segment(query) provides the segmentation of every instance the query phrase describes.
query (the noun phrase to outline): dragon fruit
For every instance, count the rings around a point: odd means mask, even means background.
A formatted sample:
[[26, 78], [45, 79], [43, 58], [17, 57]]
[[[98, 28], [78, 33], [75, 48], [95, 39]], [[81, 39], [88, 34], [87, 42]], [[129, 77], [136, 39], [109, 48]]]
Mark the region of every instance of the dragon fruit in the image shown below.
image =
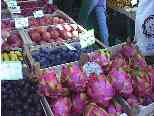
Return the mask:
[[112, 71], [111, 71], [109, 75], [111, 78], [113, 87], [115, 88], [117, 94], [128, 95], [130, 95], [133, 91], [133, 89], [131, 81], [129, 78], [127, 73], [123, 71], [114, 70]]
[[87, 94], [91, 97], [93, 101], [101, 105], [106, 107], [108, 106], [110, 101], [114, 95], [114, 92], [112, 86], [107, 79], [106, 80], [104, 75], [100, 75], [98, 78], [94, 78], [96, 77], [90, 79], [88, 84], [87, 87]]
[[121, 52], [123, 55], [124, 56], [127, 58], [129, 58], [133, 56], [137, 53], [137, 49], [135, 47], [132, 43], [127, 43], [123, 45], [121, 51]]
[[151, 95], [152, 91], [152, 87], [151, 80], [148, 74], [149, 73], [145, 71], [148, 69], [145, 69], [149, 67], [143, 67], [145, 68], [141, 67], [135, 67], [137, 68], [133, 71], [132, 75], [134, 79], [134, 84], [133, 85], [135, 89], [134, 90], [135, 95], [138, 96], [143, 97], [147, 95]]
[[108, 112], [110, 115], [111, 116], [116, 116], [117, 111], [116, 110], [115, 106], [112, 104], [111, 103], [108, 107]]
[[147, 64], [145, 60], [145, 58], [140, 54], [138, 53], [133, 56], [131, 58], [129, 63], [130, 63], [135, 66], [138, 66], [143, 67], [147, 66]]
[[99, 50], [101, 51], [98, 51], [94, 54], [90, 54], [89, 58], [90, 56], [90, 61], [93, 62], [95, 62], [101, 65], [101, 66], [105, 66], [109, 64], [110, 62], [110, 58], [108, 54], [104, 52], [102, 51], [104, 50]]
[[75, 64], [73, 64], [71, 68], [70, 66], [70, 77], [68, 81], [68, 85], [72, 91], [73, 90], [75, 92], [81, 92], [85, 90], [86, 85], [87, 81], [86, 82], [86, 77], [83, 72], [81, 72], [79, 65]]
[[63, 88], [60, 82], [58, 81], [54, 70], [53, 69], [49, 71], [43, 75], [42, 76], [40, 80], [40, 82], [38, 86], [39, 86], [39, 93], [40, 95], [44, 95], [49, 97], [56, 98], [60, 96], [64, 96], [69, 94], [68, 90], [67, 88]]
[[139, 101], [139, 100], [136, 96], [132, 95], [128, 97], [127, 100], [128, 104], [132, 106], [136, 106], [140, 104]]
[[73, 97], [72, 102], [72, 112], [73, 112], [78, 115], [82, 114], [82, 113], [85, 109], [86, 105], [88, 101], [87, 100], [87, 95], [84, 93], [81, 93], [77, 94], [77, 95]]
[[62, 70], [61, 77], [60, 81], [61, 79], [61, 83], [65, 83], [69, 78], [69, 69], [67, 65], [62, 65]]
[[112, 58], [112, 62], [110, 66], [110, 70], [120, 69], [119, 68], [126, 65], [126, 62], [121, 54], [120, 54], [118, 55], [117, 55]]
[[52, 108], [54, 115], [55, 116], [70, 116], [71, 108], [72, 104], [71, 106], [71, 100], [69, 98], [65, 97], [63, 97], [59, 98], [53, 105], [53, 108]]
[[84, 111], [84, 116], [109, 116], [109, 114], [102, 108], [98, 106], [94, 103], [90, 103], [86, 108], [85, 113]]
[[110, 116], [119, 116], [119, 114], [121, 114], [123, 110], [122, 111], [122, 107], [116, 100], [112, 100], [112, 104], [109, 105], [107, 109], [108, 109], [108, 114], [109, 112]]

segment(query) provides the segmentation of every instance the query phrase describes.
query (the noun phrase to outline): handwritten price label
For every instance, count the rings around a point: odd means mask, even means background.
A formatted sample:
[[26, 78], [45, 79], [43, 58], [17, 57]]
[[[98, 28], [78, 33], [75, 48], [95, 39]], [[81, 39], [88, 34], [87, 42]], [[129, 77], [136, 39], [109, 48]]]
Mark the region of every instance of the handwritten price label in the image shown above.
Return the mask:
[[95, 43], [95, 41], [94, 30], [92, 30], [94, 29], [90, 30], [86, 32], [84, 32], [80, 34], [79, 35], [81, 48], [85, 48]]
[[86, 63], [83, 67], [84, 71], [85, 71], [87, 76], [89, 76], [89, 75], [94, 73], [99, 76], [102, 72], [101, 66], [98, 64], [94, 62], [90, 62]]
[[37, 10], [39, 11], [35, 11], [33, 14], [35, 18], [40, 18], [44, 16], [44, 14], [42, 10]]
[[28, 18], [27, 17], [24, 17], [20, 18], [15, 18], [15, 27], [19, 29], [20, 28], [28, 27]]
[[6, 1], [8, 7], [11, 13], [21, 13], [21, 11], [20, 6], [17, 5], [17, 1], [15, 0], [10, 0]]
[[16, 80], [23, 79], [22, 70], [22, 66], [21, 62], [17, 61], [10, 61], [8, 62], [2, 62], [0, 66], [0, 71], [1, 69], [0, 74], [0, 80]]

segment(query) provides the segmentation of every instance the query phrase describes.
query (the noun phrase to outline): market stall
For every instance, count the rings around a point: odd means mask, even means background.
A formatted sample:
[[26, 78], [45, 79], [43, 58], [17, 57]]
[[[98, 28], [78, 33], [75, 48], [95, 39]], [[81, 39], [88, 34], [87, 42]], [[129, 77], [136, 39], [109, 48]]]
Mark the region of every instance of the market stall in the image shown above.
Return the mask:
[[[2, 79], [1, 84], [1, 108], [2, 106], [1, 112], [2, 116], [154, 116], [154, 69], [151, 64], [148, 64], [144, 57], [133, 43], [129, 41], [121, 44], [110, 47], [106, 46], [95, 37], [94, 30], [87, 30], [76, 22], [72, 18], [52, 4], [51, 1], [45, 0], [13, 0], [5, 1], [2, 0], [2, 27], [1, 25], [3, 44], [2, 42], [1, 51], [2, 67], [0, 67]], [[115, 6], [115, 3], [110, 3], [111, 7]], [[130, 5], [129, 3], [125, 3], [126, 7]]]

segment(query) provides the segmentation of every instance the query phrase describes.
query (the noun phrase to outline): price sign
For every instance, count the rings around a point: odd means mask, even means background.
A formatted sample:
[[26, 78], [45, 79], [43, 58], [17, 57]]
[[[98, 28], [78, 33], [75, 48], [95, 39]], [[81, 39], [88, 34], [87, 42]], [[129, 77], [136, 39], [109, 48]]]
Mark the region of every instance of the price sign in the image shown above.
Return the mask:
[[37, 10], [39, 11], [35, 11], [33, 14], [35, 18], [40, 18], [44, 16], [44, 14], [42, 10]]
[[28, 18], [26, 17], [23, 17], [19, 18], [15, 18], [15, 27], [19, 29], [20, 28], [28, 27]]
[[7, 1], [6, 2], [8, 7], [11, 13], [21, 13], [21, 10], [19, 5], [18, 7], [16, 0], [9, 0]]
[[0, 65], [0, 80], [16, 80], [23, 79], [22, 70], [22, 65], [20, 61], [10, 61], [8, 62], [2, 62]]
[[86, 63], [83, 67], [84, 72], [85, 71], [87, 76], [89, 76], [91, 74], [95, 73], [96, 75], [100, 75], [102, 72], [101, 66], [98, 64], [94, 62], [90, 62]]
[[129, 116], [125, 113], [121, 113], [123, 114], [120, 114], [120, 116]]
[[80, 34], [79, 35], [80, 40], [81, 48], [85, 48], [95, 43], [95, 41], [94, 30], [93, 29], [86, 32], [84, 32]]
[[53, 4], [53, 0], [49, 0], [48, 2], [49, 4]]
[[71, 50], [75, 50], [77, 49], [72, 46], [72, 45], [65, 43], [64, 43], [66, 47], [70, 49]]

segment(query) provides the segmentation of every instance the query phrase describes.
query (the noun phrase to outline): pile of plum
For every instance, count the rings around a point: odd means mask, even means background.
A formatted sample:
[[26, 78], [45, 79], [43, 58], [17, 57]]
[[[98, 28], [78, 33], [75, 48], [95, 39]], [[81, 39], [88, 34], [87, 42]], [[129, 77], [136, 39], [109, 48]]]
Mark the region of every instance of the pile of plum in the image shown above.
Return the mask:
[[32, 56], [35, 61], [40, 63], [41, 68], [46, 68], [52, 66], [58, 65], [70, 62], [77, 61], [80, 59], [80, 54], [83, 53], [89, 53], [94, 51], [98, 49], [98, 46], [93, 45], [88, 47], [89, 48], [83, 48], [82, 50], [80, 44], [75, 44], [73, 45], [72, 46], [77, 49], [75, 50], [71, 50], [66, 47], [60, 48], [47, 48], [49, 47], [43, 48], [38, 49], [40, 50], [34, 51], [32, 52]]

